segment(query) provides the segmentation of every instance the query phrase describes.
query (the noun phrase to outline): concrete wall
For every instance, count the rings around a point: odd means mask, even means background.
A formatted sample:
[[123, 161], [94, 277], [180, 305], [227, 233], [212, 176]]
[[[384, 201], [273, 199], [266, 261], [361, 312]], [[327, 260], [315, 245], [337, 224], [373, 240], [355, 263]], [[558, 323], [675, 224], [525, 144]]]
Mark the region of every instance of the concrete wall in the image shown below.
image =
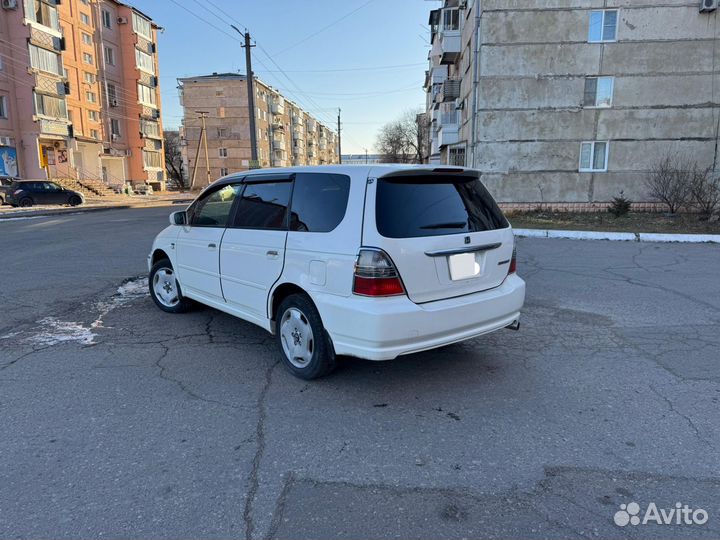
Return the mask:
[[[714, 165], [720, 112], [720, 53], [718, 13], [698, 13], [699, 2], [692, 0], [552, 0], [474, 0], [463, 13], [463, 58], [448, 70], [463, 77], [461, 95], [466, 101], [462, 114], [460, 144], [468, 147], [466, 164], [483, 170], [487, 184], [502, 202], [583, 202], [608, 201], [621, 190], [636, 201], [648, 200], [643, 183], [649, 168], [668, 153], [691, 155], [702, 166]], [[588, 43], [590, 10], [619, 8], [616, 42]], [[584, 107], [583, 99], [586, 76], [614, 76], [613, 104], [606, 108]], [[580, 149], [582, 141], [609, 141], [608, 172], [579, 172]], [[474, 55], [475, 16], [479, 16], [479, 54]], [[476, 56], [478, 76], [475, 86], [472, 77]]]

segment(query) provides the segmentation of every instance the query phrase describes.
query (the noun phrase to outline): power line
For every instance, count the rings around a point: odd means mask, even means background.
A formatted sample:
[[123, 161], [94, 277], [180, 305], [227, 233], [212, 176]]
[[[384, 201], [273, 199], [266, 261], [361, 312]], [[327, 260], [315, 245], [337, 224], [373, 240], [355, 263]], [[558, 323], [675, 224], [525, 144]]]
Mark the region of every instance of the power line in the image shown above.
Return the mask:
[[[395, 65], [375, 66], [329, 69], [311, 70], [313, 69], [293, 70], [285, 70], [286, 73], [334, 73], [343, 72], [366, 71], [371, 71], [392, 70], [406, 68], [416, 68], [420, 66], [427, 66], [427, 62], [418, 62], [420, 63], [403, 64]], [[269, 70], [266, 72], [276, 73], [280, 71], [274, 70]]]
[[279, 51], [275, 52], [273, 56], [277, 56], [286, 52], [307, 41], [328, 29], [359, 11], [374, 1], [375, 0], [368, 0], [368, 1], [325, 26], [303, 38], [295, 43]]

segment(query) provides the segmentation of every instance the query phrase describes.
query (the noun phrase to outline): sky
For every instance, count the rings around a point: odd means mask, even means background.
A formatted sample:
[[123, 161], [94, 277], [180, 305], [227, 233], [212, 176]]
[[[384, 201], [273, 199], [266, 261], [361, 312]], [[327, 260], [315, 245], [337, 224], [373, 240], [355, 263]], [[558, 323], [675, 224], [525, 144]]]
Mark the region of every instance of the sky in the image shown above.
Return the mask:
[[338, 106], [342, 109], [342, 154], [373, 152], [377, 131], [384, 123], [394, 120], [406, 111], [424, 108], [423, 83], [429, 45], [428, 13], [440, 2], [429, 0], [127, 0], [133, 5], [153, 18], [164, 30], [159, 36], [158, 50], [160, 65], [164, 128], [175, 128], [180, 124], [182, 113], [177, 94], [177, 78], [229, 71], [245, 72], [244, 51], [240, 46], [241, 37], [229, 26], [233, 24], [243, 31], [248, 29], [256, 46], [253, 50], [253, 70], [257, 77], [270, 84], [334, 130], [336, 126]]

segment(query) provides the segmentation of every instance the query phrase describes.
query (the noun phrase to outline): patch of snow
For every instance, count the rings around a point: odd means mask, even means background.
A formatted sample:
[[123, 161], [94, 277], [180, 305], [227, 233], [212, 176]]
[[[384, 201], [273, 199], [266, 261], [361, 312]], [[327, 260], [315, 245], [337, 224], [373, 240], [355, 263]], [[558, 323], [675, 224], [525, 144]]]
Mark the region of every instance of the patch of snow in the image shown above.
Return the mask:
[[78, 342], [84, 344], [93, 344], [95, 335], [90, 328], [76, 322], [63, 321], [53, 317], [47, 317], [36, 322], [40, 325], [39, 332], [29, 337], [27, 340], [36, 344], [45, 346], [54, 345], [67, 342]]

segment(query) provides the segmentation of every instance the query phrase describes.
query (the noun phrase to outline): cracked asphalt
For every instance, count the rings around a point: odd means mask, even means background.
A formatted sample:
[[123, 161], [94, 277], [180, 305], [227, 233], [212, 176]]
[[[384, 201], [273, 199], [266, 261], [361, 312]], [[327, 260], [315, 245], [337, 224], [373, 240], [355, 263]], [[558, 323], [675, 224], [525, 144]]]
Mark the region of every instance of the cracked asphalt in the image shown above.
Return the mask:
[[[345, 358], [332, 376], [310, 383], [293, 378], [280, 366], [273, 339], [257, 327], [204, 307], [183, 315], [162, 314], [142, 292], [125, 297], [118, 287], [142, 286], [146, 256], [154, 234], [165, 226], [170, 208], [149, 208], [0, 222], [0, 253], [0, 537], [7, 538], [578, 538], [717, 538], [720, 534], [720, 246], [519, 239], [519, 271], [529, 286], [520, 332], [504, 331], [459, 344], [381, 364]], [[670, 509], [678, 502], [709, 512], [705, 525], [614, 525], [613, 513], [632, 501]]]

